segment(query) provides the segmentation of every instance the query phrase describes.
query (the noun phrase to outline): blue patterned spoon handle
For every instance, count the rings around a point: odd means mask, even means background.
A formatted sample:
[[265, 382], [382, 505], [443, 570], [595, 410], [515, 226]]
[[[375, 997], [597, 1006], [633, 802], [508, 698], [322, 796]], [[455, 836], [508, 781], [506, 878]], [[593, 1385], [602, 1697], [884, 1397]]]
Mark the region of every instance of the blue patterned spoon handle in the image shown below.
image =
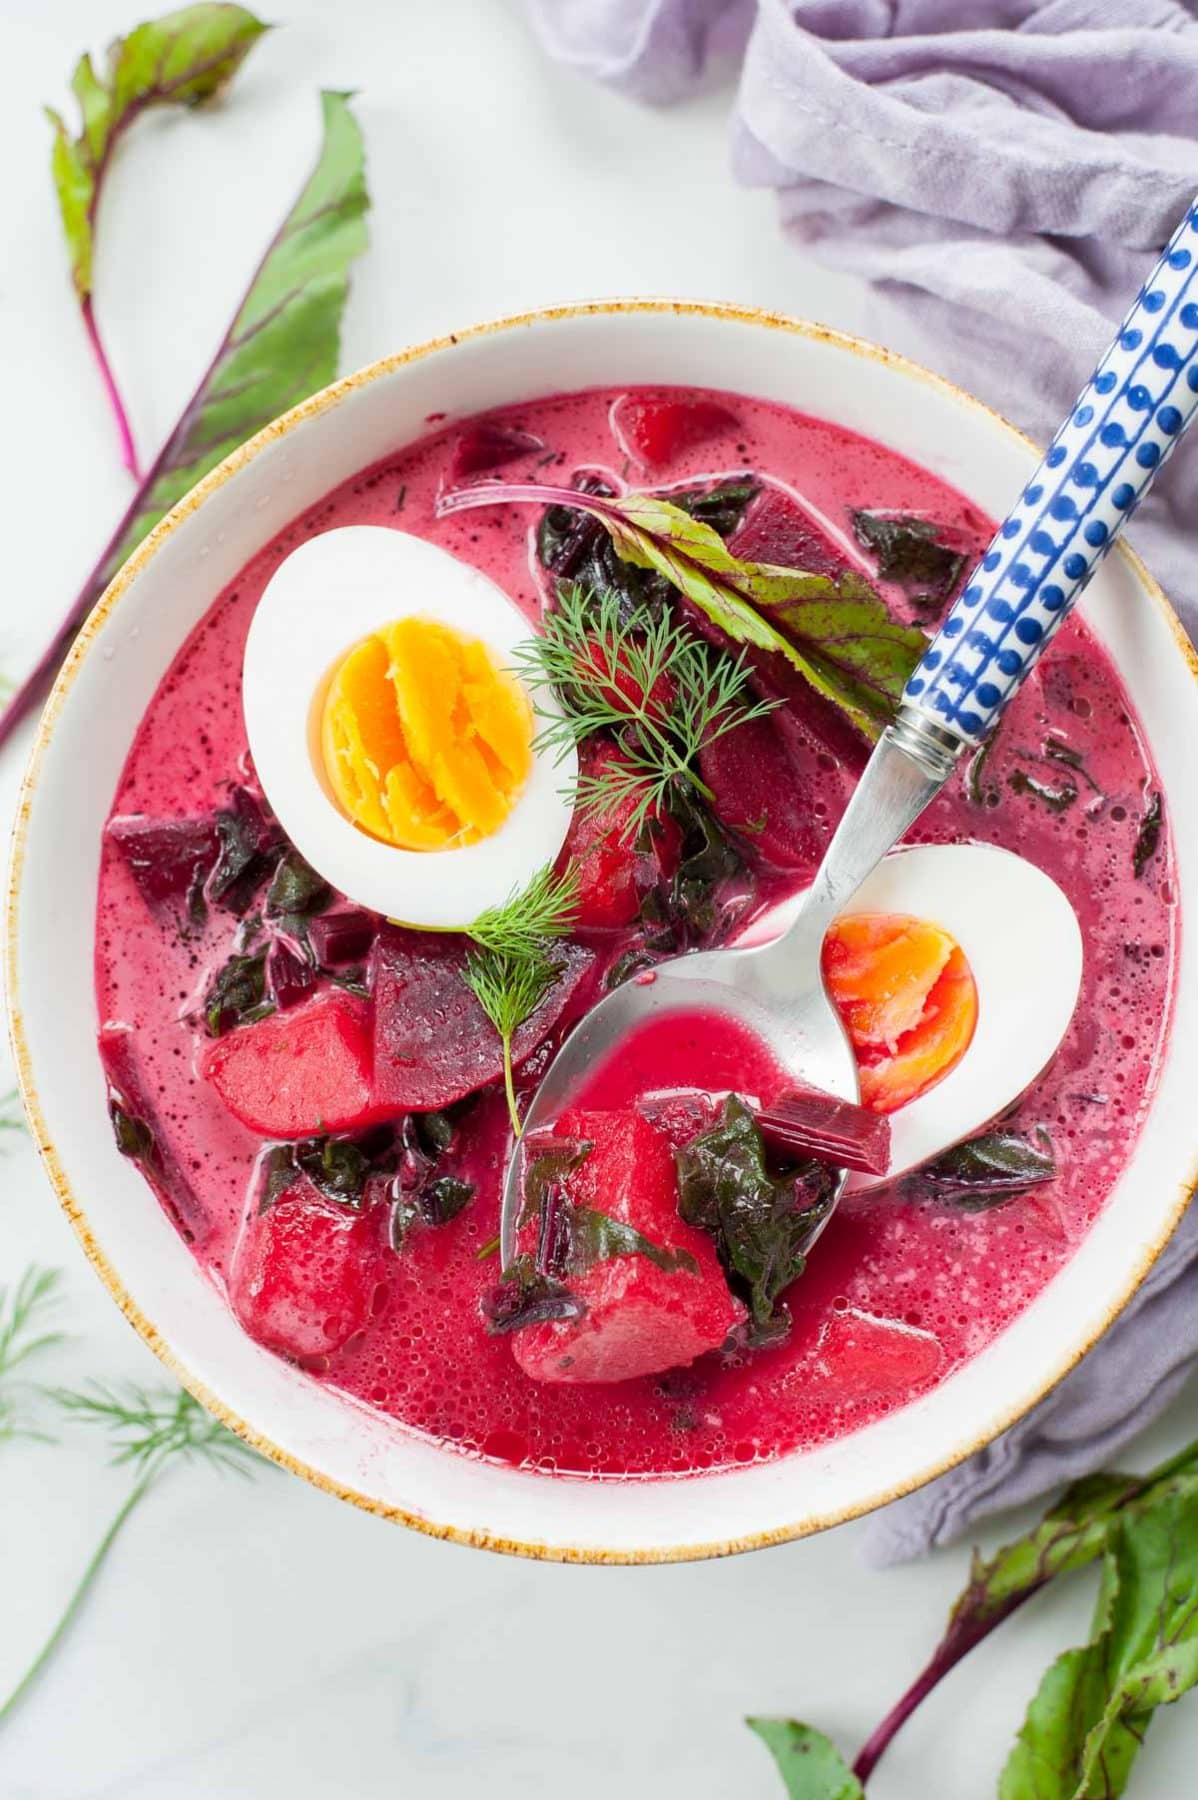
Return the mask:
[[899, 718], [916, 727], [931, 725], [956, 748], [985, 739], [1068, 613], [1190, 422], [1198, 405], [1198, 202], [1190, 208], [1043, 460], [998, 532], [906, 686]]

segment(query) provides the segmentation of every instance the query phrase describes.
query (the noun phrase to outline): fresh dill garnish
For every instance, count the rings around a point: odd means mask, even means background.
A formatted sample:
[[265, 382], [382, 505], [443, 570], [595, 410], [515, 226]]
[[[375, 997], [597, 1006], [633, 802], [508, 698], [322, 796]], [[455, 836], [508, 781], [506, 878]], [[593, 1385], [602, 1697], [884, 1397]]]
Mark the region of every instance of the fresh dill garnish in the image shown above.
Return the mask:
[[572, 927], [577, 910], [579, 882], [578, 870], [571, 865], [560, 875], [555, 875], [551, 865], [545, 865], [532, 876], [524, 888], [516, 891], [502, 904], [482, 912], [468, 929], [468, 935], [481, 949], [497, 954], [513, 953], [519, 956], [535, 956], [543, 952], [544, 941], [565, 936]]
[[166, 1460], [177, 1455], [185, 1460], [201, 1459], [212, 1465], [247, 1475], [249, 1464], [257, 1460], [256, 1453], [202, 1407], [185, 1389], [149, 1391], [131, 1383], [118, 1388], [94, 1381], [82, 1390], [56, 1390], [53, 1397], [64, 1411], [82, 1423], [103, 1426], [111, 1435], [114, 1465], [135, 1465], [142, 1480], [152, 1477]]
[[80, 1608], [127, 1520], [171, 1462], [198, 1460], [220, 1470], [248, 1474], [258, 1459], [255, 1453], [183, 1390], [165, 1389], [150, 1391], [131, 1384], [118, 1388], [94, 1382], [82, 1390], [57, 1390], [53, 1396], [68, 1415], [85, 1423], [101, 1426], [111, 1434], [114, 1464], [131, 1466], [137, 1475], [134, 1484], [106, 1530], [53, 1629], [23, 1676], [0, 1706], [1, 1726], [47, 1665]]
[[[543, 724], [535, 743], [538, 749], [562, 752], [604, 729], [616, 733], [623, 755], [577, 781], [576, 803], [584, 817], [602, 814], [635, 802], [621, 830], [625, 839], [633, 838], [678, 782], [688, 785], [710, 802], [713, 797], [697, 771], [699, 751], [738, 726], [772, 712], [777, 701], [747, 696], [748, 670], [742, 654], [733, 657], [713, 651], [666, 607], [621, 621], [619, 597], [610, 592], [591, 593], [577, 584], [561, 584], [556, 608], [544, 616], [542, 635], [516, 648], [514, 659]], [[555, 694], [558, 706], [539, 705], [537, 695]]]
[[61, 1271], [30, 1266], [12, 1288], [0, 1288], [0, 1442], [19, 1437], [49, 1441], [47, 1434], [30, 1423], [26, 1408], [32, 1385], [24, 1379], [24, 1368], [33, 1357], [64, 1342], [64, 1334], [49, 1327], [60, 1300]]
[[511, 1053], [512, 1038], [521, 1024], [530, 1016], [552, 986], [561, 968], [552, 953], [551, 944], [569, 933], [578, 909], [579, 873], [572, 865], [559, 875], [547, 864], [501, 905], [482, 912], [467, 933], [477, 947], [469, 953], [463, 976], [502, 1040], [505, 1090], [513, 1128], [518, 1135], [521, 1128], [515, 1100]]
[[513, 952], [482, 951], [471, 953], [466, 964], [465, 979], [502, 1040], [505, 1091], [514, 1131], [519, 1135], [521, 1126], [515, 1098], [512, 1068], [511, 1043], [516, 1030], [535, 1010], [552, 985], [558, 971], [556, 964], [544, 953], [534, 957]]

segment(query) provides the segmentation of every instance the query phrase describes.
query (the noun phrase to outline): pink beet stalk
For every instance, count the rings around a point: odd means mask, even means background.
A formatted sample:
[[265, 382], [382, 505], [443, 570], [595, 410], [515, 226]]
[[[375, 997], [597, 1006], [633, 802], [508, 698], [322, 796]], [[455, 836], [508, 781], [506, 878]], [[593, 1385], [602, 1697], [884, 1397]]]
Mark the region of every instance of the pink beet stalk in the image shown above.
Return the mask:
[[501, 480], [483, 480], [466, 487], [450, 490], [439, 497], [436, 507], [437, 515], [442, 517], [476, 507], [506, 503], [529, 503], [550, 506], [560, 505], [590, 513], [601, 519], [613, 516], [609, 497], [591, 494], [580, 489], [533, 482], [508, 482]]
[[807, 1156], [839, 1167], [877, 1175], [885, 1174], [890, 1160], [890, 1121], [860, 1106], [813, 1089], [801, 1089], [783, 1095], [757, 1114], [757, 1123], [767, 1144], [789, 1154]]
[[1046, 1577], [1011, 1596], [1007, 1601], [986, 1616], [969, 1616], [953, 1621], [937, 1649], [920, 1674], [870, 1736], [853, 1763], [853, 1772], [863, 1786], [900, 1729], [952, 1669], [975, 1647], [1045, 1585], [1050, 1577]]
[[82, 301], [82, 315], [87, 336], [100, 372], [102, 382], [116, 423], [123, 465], [134, 479], [140, 481], [141, 473], [130, 422], [98, 329], [92, 298], [90, 294]]

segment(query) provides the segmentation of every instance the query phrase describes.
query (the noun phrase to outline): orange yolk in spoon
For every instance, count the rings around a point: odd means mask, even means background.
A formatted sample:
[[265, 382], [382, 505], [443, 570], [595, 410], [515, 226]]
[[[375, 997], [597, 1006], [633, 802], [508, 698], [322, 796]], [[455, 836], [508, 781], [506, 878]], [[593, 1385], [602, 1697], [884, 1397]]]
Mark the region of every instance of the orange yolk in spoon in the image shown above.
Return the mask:
[[858, 1061], [862, 1105], [885, 1115], [905, 1106], [940, 1081], [961, 1060], [974, 1034], [978, 1009], [976, 985], [963, 951], [949, 933], [933, 923], [906, 915], [877, 913], [843, 916], [829, 929], [823, 949], [823, 971], [829, 993], [840, 1013]]

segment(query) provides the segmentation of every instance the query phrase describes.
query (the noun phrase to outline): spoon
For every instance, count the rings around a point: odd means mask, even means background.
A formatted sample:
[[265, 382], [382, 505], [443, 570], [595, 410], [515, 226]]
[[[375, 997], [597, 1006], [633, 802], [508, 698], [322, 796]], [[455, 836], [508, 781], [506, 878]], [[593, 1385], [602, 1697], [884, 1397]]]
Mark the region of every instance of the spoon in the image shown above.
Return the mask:
[[[1017, 1103], [1051, 1062], [1072, 1020], [1081, 986], [1084, 957], [1082, 930], [1073, 906], [1058, 884], [1035, 864], [1010, 851], [984, 842], [904, 846], [887, 855], [853, 898], [853, 911], [907, 916], [930, 921], [945, 931], [961, 948], [977, 991], [977, 1021], [965, 1055], [932, 1087], [890, 1114], [890, 1157], [885, 1174], [851, 1173], [844, 1184], [846, 1196], [890, 1183], [979, 1132]], [[805, 903], [800, 892], [758, 917], [733, 941], [738, 948], [777, 938]]]
[[[875, 747], [795, 919], [772, 943], [687, 954], [658, 964], [652, 984], [626, 983], [600, 1003], [565, 1041], [533, 1097], [524, 1122], [525, 1134], [547, 1126], [573, 1095], [585, 1073], [649, 1019], [673, 1011], [712, 1010], [731, 1015], [757, 1034], [800, 1083], [855, 1101], [859, 1093], [855, 1057], [821, 978], [823, 936], [834, 919], [946, 783], [962, 753], [985, 741], [1128, 520], [1198, 408], [1198, 210], [1190, 207], [1083, 391], [906, 685], [898, 713]], [[523, 1159], [518, 1150], [507, 1167], [501, 1214], [501, 1261], [505, 1268], [515, 1259]]]

